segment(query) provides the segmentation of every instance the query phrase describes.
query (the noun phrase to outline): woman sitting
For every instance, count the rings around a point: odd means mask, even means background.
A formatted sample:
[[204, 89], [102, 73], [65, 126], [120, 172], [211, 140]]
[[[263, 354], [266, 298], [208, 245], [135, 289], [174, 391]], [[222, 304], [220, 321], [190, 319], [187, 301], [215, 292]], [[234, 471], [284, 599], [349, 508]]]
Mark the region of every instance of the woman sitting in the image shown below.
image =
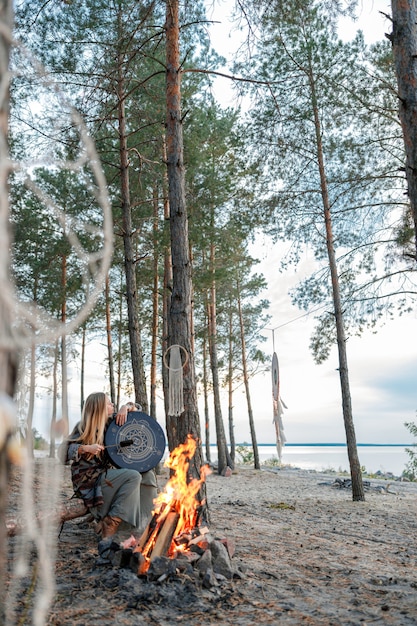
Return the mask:
[[[105, 450], [104, 440], [106, 428], [114, 414], [114, 405], [105, 393], [99, 392], [89, 395], [84, 404], [81, 421], [76, 426], [63, 445], [64, 451], [64, 462], [71, 463], [72, 481], [75, 493], [81, 497], [97, 522], [97, 531], [103, 539], [113, 535], [125, 525], [135, 536], [142, 532], [152, 513], [153, 501], [157, 494], [156, 478], [153, 469], [142, 474], [135, 469], [115, 468]], [[132, 402], [121, 407], [115, 418], [116, 424], [121, 427], [126, 421], [128, 412], [136, 409]]]

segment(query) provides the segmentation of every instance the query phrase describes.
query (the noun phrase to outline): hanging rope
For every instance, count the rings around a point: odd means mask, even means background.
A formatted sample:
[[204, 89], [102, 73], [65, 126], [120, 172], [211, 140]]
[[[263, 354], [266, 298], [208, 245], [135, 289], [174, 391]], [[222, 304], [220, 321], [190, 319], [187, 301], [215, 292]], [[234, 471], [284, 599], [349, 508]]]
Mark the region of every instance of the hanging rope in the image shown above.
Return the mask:
[[280, 389], [279, 372], [279, 368], [278, 359], [276, 354], [274, 351], [273, 355], [271, 368], [272, 380], [272, 391], [274, 400], [277, 402], [279, 398]]
[[[183, 369], [188, 361], [188, 354], [184, 347], [177, 344], [174, 344], [167, 349], [164, 355], [164, 362], [169, 371], [168, 408], [168, 416], [178, 417], [184, 412], [183, 387]], [[181, 350], [184, 352], [184, 363], [182, 363]], [[167, 363], [168, 352], [169, 354], [169, 363]]]

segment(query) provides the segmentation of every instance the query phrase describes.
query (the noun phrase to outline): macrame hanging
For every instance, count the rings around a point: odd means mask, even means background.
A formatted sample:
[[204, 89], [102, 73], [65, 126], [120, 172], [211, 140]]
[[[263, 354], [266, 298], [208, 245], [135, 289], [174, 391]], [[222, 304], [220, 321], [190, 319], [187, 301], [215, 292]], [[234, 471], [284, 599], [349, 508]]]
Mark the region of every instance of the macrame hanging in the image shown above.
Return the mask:
[[[188, 353], [182, 346], [175, 344], [167, 349], [164, 355], [164, 361], [169, 371], [168, 408], [168, 416], [178, 417], [184, 412], [183, 387], [183, 369], [188, 360]], [[184, 354], [184, 364], [182, 361], [181, 350]]]
[[280, 396], [280, 389], [279, 368], [278, 359], [275, 351], [274, 351], [271, 365], [272, 383], [273, 409], [273, 421], [276, 433], [276, 444], [278, 460], [281, 465], [282, 457], [282, 449], [285, 444], [286, 440], [282, 418], [284, 408], [287, 408]]

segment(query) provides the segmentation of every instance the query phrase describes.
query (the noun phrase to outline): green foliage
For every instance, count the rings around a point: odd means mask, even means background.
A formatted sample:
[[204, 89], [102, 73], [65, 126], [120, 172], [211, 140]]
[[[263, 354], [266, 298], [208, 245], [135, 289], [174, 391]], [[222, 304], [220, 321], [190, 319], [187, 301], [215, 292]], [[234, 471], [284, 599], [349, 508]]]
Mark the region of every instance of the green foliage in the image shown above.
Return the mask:
[[285, 502], [281, 502], [277, 503], [272, 503], [268, 505], [268, 508], [276, 510], [294, 510], [296, 509], [295, 505], [289, 504]]
[[240, 462], [245, 465], [254, 464], [254, 455], [252, 447], [245, 442], [237, 446], [236, 447], [236, 452], [240, 458]]
[[[373, 328], [385, 316], [406, 310], [416, 291], [414, 272], [398, 253], [398, 246], [407, 241], [409, 229], [396, 229], [399, 216], [404, 209], [404, 177], [397, 174], [405, 157], [400, 129], [394, 112], [397, 108], [391, 53], [388, 42], [368, 50], [360, 34], [352, 42], [342, 42], [337, 36], [323, 2], [299, 2], [290, 0], [280, 11], [275, 10], [275, 2], [264, 7], [258, 52], [251, 59], [253, 75], [269, 83], [269, 90], [264, 90], [258, 85], [248, 85], [254, 103], [248, 119], [248, 136], [252, 143], [250, 155], [259, 168], [259, 193], [255, 198], [262, 221], [275, 237], [292, 242], [291, 252], [284, 265], [298, 262], [307, 248], [313, 250], [316, 269], [292, 291], [292, 300], [303, 310], [316, 308], [318, 321], [310, 346], [317, 362], [325, 360], [336, 340], [332, 307], [332, 281], [328, 265], [324, 211], [325, 205], [330, 210], [345, 329], [349, 333], [361, 334], [366, 327]], [[324, 163], [318, 163], [319, 146], [322, 151]], [[326, 195], [321, 191], [325, 171]], [[238, 69], [245, 71], [243, 63]]]
[[[84, 273], [85, 257], [71, 246], [66, 228], [53, 209], [40, 199], [39, 195], [24, 187], [18, 177], [14, 177], [11, 186], [12, 201], [11, 220], [14, 230], [12, 254], [12, 266], [17, 287], [23, 299], [31, 299], [39, 303], [52, 315], [57, 315], [65, 302], [69, 317], [72, 311], [77, 309], [84, 296], [86, 286], [82, 284], [81, 277]], [[63, 217], [85, 252], [99, 252], [102, 246], [101, 221], [101, 213], [92, 201], [87, 186], [92, 184], [75, 173], [63, 170], [59, 171], [45, 168], [37, 168], [32, 171], [31, 178], [33, 183], [45, 197], [62, 211]]]
[[48, 442], [47, 442], [41, 434], [34, 428], [32, 429], [33, 437], [33, 449], [36, 450], [47, 450], [49, 446]]
[[282, 464], [280, 462], [278, 458], [274, 456], [270, 458], [265, 460], [262, 465], [276, 467], [281, 467]]
[[[412, 448], [406, 448], [406, 451], [409, 457], [409, 460], [403, 473], [404, 476], [413, 481], [417, 480], [417, 443], [414, 443]], [[417, 437], [417, 423], [413, 422], [406, 422], [404, 425], [414, 437]]]

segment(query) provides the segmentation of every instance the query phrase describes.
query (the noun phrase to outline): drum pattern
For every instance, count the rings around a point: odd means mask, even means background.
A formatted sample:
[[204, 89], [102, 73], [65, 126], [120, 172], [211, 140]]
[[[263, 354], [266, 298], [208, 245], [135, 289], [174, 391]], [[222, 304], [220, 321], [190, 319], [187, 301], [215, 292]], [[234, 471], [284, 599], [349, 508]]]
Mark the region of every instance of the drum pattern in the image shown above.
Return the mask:
[[[140, 412], [130, 412], [126, 423], [120, 427], [113, 421], [107, 429], [105, 437], [105, 442], [107, 446], [112, 446], [107, 451], [113, 463], [119, 467], [136, 469], [137, 471], [144, 472], [155, 467], [161, 459], [164, 453], [166, 444], [164, 432], [156, 420], [144, 413]], [[121, 447], [120, 443], [127, 440], [133, 440], [132, 445]]]

